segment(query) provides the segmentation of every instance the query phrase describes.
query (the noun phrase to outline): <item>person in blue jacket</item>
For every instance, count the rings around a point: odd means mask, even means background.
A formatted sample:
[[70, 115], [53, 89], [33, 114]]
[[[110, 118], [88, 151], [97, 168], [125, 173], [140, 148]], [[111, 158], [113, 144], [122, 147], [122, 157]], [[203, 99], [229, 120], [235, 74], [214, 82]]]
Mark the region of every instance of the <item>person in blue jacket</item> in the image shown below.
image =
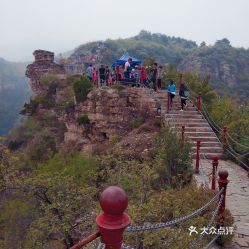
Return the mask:
[[169, 79], [169, 84], [167, 88], [168, 94], [169, 92], [170, 100], [170, 106], [172, 109], [173, 103], [173, 98], [175, 97], [176, 91], [176, 87], [173, 80], [171, 79]]

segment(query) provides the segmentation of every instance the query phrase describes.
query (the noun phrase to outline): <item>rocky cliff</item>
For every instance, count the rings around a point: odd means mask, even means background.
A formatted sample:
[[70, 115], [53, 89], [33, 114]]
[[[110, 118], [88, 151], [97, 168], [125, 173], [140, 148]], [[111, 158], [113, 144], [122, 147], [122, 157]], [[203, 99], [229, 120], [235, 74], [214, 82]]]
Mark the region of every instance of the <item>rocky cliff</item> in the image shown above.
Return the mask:
[[[109, 146], [115, 139], [116, 142], [133, 130], [148, 122], [153, 124], [157, 111], [160, 106], [156, 97], [155, 93], [152, 89], [127, 87], [120, 85], [98, 88], [93, 87], [86, 97], [84, 101], [76, 101], [74, 85], [75, 80], [79, 79], [84, 81], [81, 76], [74, 76], [66, 75], [60, 66], [53, 62], [53, 53], [46, 51], [41, 52], [40, 50], [34, 52], [35, 58], [35, 62], [27, 67], [27, 75], [30, 79], [30, 84], [36, 95], [29, 104], [26, 104], [22, 114], [32, 115], [40, 119], [47, 115], [56, 119], [50, 128], [53, 131], [58, 129], [58, 123], [66, 128], [63, 135], [63, 140], [56, 145], [68, 149], [75, 148], [82, 151], [93, 152], [102, 146]], [[43, 78], [49, 74], [53, 74], [52, 80], [46, 79], [46, 84], [41, 84]], [[152, 126], [152, 132], [157, 128]]]
[[[66, 124], [67, 130], [64, 139], [65, 144], [69, 145], [72, 144], [84, 150], [91, 151], [100, 144], [111, 139], [116, 136], [121, 137], [129, 133], [134, 128], [154, 119], [157, 114], [157, 107], [158, 105], [155, 97], [150, 89], [140, 88], [124, 88], [120, 89], [110, 88], [100, 88], [93, 90], [89, 93], [85, 102], [76, 105], [73, 117], [69, 118], [67, 114], [64, 118], [60, 118]], [[81, 119], [79, 118], [84, 116], [89, 118], [89, 123], [81, 125], [76, 121]]]

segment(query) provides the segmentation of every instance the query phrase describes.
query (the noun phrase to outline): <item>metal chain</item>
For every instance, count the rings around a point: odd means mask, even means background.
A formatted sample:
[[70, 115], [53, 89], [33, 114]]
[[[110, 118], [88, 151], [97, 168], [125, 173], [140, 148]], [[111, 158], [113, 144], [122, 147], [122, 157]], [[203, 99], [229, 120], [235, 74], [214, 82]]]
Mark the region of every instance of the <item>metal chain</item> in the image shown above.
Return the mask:
[[[122, 245], [122, 249], [135, 249], [130, 246], [123, 243]], [[105, 249], [105, 244], [101, 243], [100, 243], [97, 248], [98, 249]]]
[[101, 243], [100, 243], [97, 248], [98, 249], [104, 249], [105, 248], [105, 244]]
[[227, 136], [231, 139], [231, 141], [242, 147], [247, 148], [245, 149], [249, 149], [249, 147], [240, 143], [232, 138], [230, 134], [227, 132]]
[[123, 243], [122, 245], [122, 249], [135, 249], [130, 246]]
[[180, 223], [185, 222], [197, 216], [208, 209], [216, 200], [221, 194], [223, 192], [224, 188], [222, 188], [211, 200], [202, 207], [198, 209], [192, 213], [183, 217], [177, 218], [171, 221], [164, 223], [160, 223], [149, 225], [151, 224], [146, 224], [142, 226], [130, 226], [126, 228], [125, 232], [129, 232], [148, 231], [157, 230], [163, 228], [174, 226]]
[[[211, 227], [215, 220], [218, 214], [218, 212], [222, 203], [223, 199], [224, 199], [224, 195], [222, 194], [218, 204], [212, 214], [212, 217], [206, 228], [209, 229]], [[203, 233], [202, 233], [200, 237], [193, 243], [191, 244], [190, 249], [194, 249], [195, 248], [200, 244], [202, 240], [205, 236], [207, 234]], [[223, 192], [223, 189], [222, 190]]]
[[207, 118], [213, 125], [215, 129], [219, 134], [222, 129], [221, 128], [221, 127], [218, 126], [209, 114], [206, 108], [204, 103], [202, 101], [202, 108], [204, 112], [208, 118]]
[[242, 161], [228, 149], [227, 148], [227, 152], [231, 155], [241, 164], [243, 165], [241, 166], [247, 170], [249, 170], [249, 166], [247, 165]]
[[217, 235], [202, 249], [208, 249], [220, 236], [221, 235]]

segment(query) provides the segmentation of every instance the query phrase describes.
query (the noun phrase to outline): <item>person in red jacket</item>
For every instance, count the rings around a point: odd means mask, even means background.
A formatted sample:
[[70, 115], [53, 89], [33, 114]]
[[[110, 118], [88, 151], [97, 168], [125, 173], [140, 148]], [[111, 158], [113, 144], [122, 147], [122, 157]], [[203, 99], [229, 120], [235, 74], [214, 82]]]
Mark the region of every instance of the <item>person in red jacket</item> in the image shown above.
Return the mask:
[[97, 88], [98, 86], [98, 76], [96, 68], [94, 66], [92, 76], [94, 84], [95, 84]]
[[141, 72], [141, 83], [144, 87], [145, 86], [147, 78], [147, 73], [144, 67], [142, 67]]

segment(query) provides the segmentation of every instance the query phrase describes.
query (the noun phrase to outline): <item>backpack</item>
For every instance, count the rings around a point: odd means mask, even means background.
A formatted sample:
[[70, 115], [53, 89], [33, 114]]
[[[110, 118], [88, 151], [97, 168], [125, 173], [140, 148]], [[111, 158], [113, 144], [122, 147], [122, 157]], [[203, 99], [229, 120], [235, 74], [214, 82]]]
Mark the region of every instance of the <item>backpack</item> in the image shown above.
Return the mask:
[[186, 98], [189, 97], [189, 91], [187, 90], [185, 90], [183, 94], [185, 98], [186, 96]]

